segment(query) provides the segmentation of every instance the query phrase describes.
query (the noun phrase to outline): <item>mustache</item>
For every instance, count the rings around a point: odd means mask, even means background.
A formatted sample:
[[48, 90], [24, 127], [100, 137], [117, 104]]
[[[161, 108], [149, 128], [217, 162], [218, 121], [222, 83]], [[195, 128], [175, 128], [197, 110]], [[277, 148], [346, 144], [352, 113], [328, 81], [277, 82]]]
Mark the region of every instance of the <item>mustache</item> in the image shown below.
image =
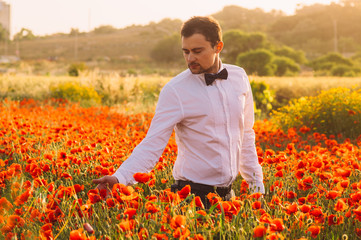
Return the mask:
[[190, 64], [189, 62], [188, 67], [195, 66], [199, 66], [199, 64], [195, 62], [191, 63]]

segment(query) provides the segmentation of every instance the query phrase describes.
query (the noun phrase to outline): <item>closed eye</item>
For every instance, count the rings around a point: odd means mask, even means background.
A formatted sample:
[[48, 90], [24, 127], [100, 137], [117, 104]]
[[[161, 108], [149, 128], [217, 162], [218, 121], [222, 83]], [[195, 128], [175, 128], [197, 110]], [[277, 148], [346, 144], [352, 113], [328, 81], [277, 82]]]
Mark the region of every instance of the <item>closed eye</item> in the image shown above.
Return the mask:
[[198, 54], [202, 52], [204, 48], [200, 47], [202, 48], [194, 48], [190, 50], [186, 49], [182, 49], [184, 53], [185, 54], [189, 54], [191, 52], [195, 54]]

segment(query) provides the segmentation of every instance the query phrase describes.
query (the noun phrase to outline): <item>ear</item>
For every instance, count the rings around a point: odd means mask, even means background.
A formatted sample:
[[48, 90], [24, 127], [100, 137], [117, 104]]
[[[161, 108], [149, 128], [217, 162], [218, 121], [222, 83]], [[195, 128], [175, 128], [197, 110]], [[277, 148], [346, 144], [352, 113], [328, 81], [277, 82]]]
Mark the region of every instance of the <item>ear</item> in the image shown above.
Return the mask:
[[222, 50], [224, 45], [222, 41], [218, 42], [219, 43], [215, 46], [216, 48], [216, 53], [220, 53]]

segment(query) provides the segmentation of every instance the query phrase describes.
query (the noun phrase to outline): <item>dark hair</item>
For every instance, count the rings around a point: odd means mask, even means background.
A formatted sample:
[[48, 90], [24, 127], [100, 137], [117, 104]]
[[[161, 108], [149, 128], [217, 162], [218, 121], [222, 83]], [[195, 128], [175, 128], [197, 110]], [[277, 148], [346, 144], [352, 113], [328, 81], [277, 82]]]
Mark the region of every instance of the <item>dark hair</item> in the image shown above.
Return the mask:
[[195, 16], [186, 21], [183, 25], [181, 31], [181, 36], [185, 37], [189, 37], [196, 33], [197, 33], [201, 34], [205, 36], [206, 40], [210, 42], [212, 47], [213, 47], [217, 44], [222, 40], [222, 33], [221, 28], [218, 22], [212, 17], [205, 17]]

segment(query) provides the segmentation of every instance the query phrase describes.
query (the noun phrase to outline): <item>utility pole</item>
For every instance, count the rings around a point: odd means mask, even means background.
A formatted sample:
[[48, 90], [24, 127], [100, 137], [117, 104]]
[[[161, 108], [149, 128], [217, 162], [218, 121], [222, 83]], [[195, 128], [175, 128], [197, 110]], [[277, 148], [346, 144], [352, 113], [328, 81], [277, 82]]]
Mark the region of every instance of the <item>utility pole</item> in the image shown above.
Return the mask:
[[16, 55], [20, 60], [20, 50], [19, 43], [19, 39], [14, 40], [16, 41]]
[[74, 59], [77, 60], [78, 58], [78, 31], [76, 28], [75, 32], [75, 36], [74, 47]]
[[333, 19], [334, 35], [334, 51], [337, 52], [338, 52], [338, 46], [337, 31], [337, 20], [335, 19]]
[[88, 32], [90, 32], [91, 28], [91, 8], [89, 8], [88, 11]]

